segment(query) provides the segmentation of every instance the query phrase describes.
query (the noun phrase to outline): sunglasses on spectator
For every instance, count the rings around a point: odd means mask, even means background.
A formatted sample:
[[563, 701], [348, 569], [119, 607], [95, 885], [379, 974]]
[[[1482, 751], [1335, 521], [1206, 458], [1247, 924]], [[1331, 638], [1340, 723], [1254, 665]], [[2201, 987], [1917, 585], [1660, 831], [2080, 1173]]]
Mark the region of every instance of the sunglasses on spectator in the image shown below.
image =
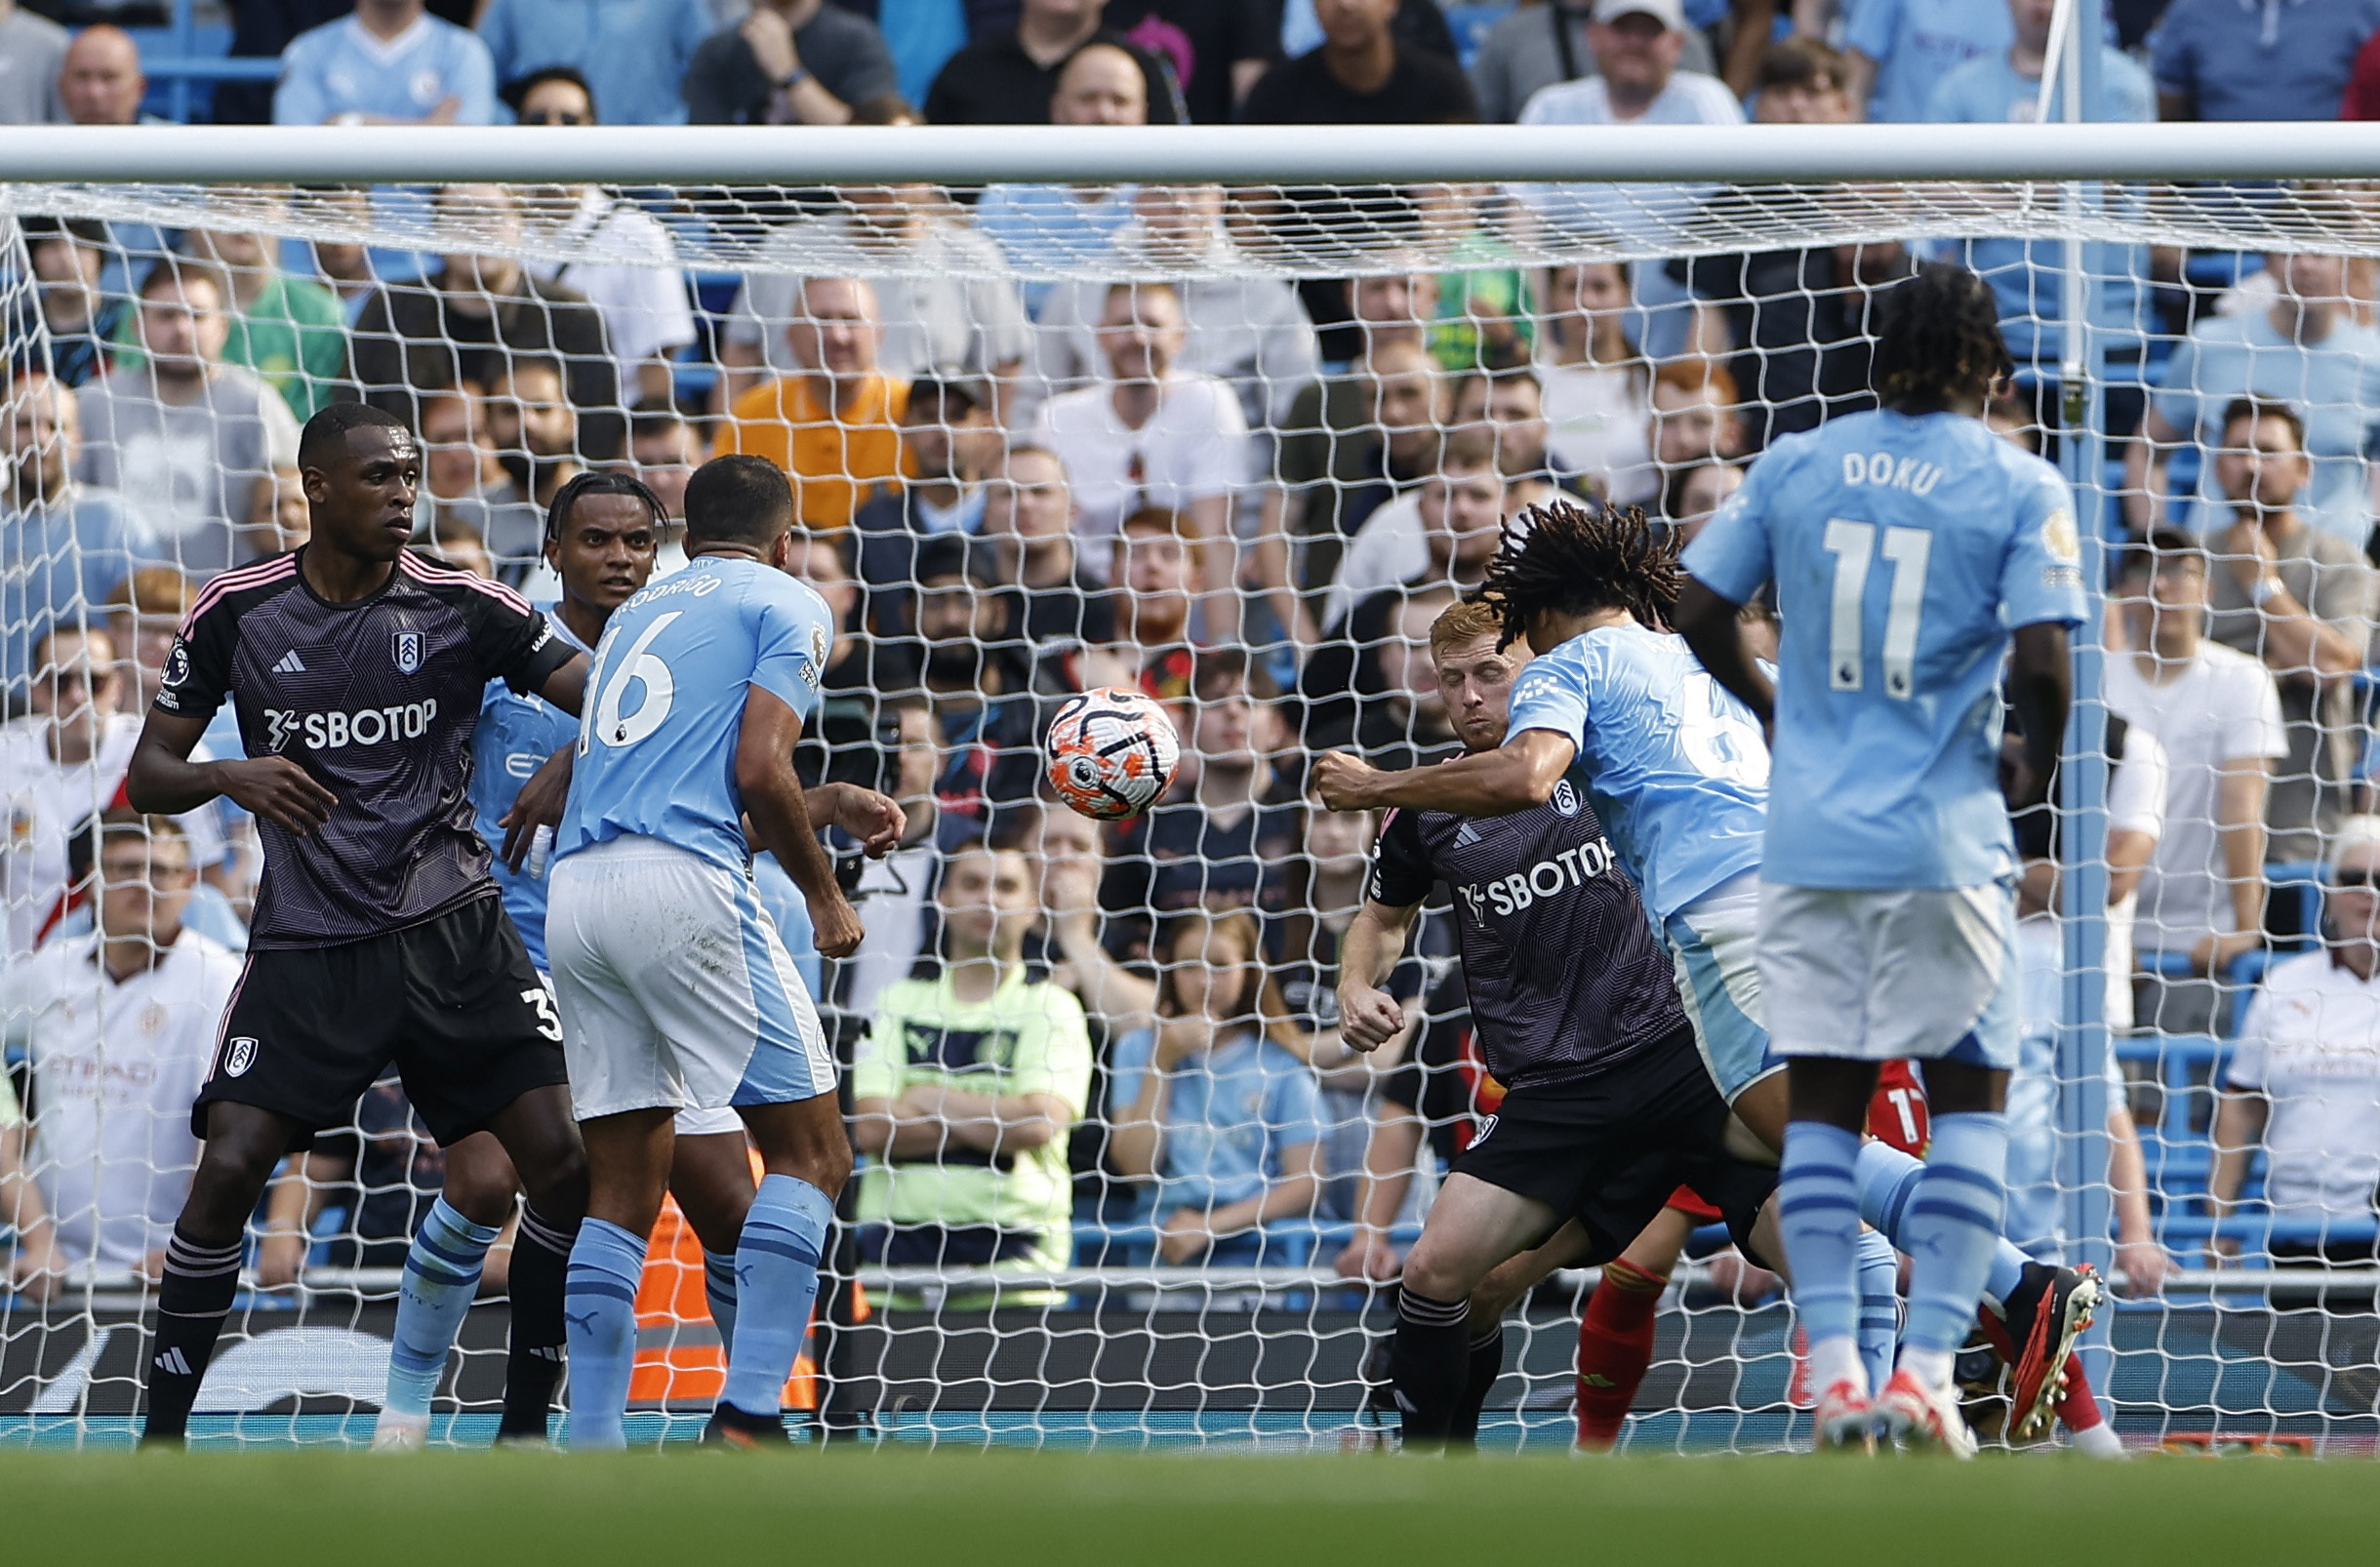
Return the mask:
[[581, 126], [589, 123], [588, 116], [573, 111], [558, 110], [524, 113], [518, 123], [540, 125]]
[[2380, 868], [2361, 870], [2334, 870], [2330, 878], [2330, 884], [2335, 888], [2352, 888], [2369, 891], [2380, 888]]

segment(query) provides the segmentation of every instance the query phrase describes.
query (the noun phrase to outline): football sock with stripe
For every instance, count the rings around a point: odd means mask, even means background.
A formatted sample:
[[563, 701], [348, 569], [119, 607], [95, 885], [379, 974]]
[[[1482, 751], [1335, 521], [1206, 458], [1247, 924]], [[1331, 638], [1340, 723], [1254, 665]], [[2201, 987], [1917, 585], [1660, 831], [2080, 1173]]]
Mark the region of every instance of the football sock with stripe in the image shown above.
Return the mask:
[[1450, 1441], [1466, 1445], [1475, 1444], [1478, 1426], [1484, 1403], [1502, 1374], [1504, 1354], [1503, 1325], [1500, 1319], [1490, 1327], [1486, 1337], [1472, 1340], [1468, 1349], [1465, 1386], [1449, 1434]]
[[568, 1270], [580, 1229], [553, 1225], [531, 1206], [523, 1205], [507, 1280], [511, 1308], [505, 1393], [499, 1436], [545, 1437], [568, 1337], [563, 1318]]
[[411, 1245], [401, 1278], [383, 1406], [385, 1413], [409, 1419], [425, 1418], [457, 1335], [479, 1287], [486, 1253], [500, 1229], [472, 1222], [439, 1196]]
[[608, 1222], [590, 1217], [583, 1223], [569, 1257], [564, 1309], [571, 1370], [569, 1442], [573, 1451], [618, 1450], [625, 1446], [624, 1420], [634, 1354], [636, 1330], [634, 1304], [646, 1257], [646, 1239]]
[[185, 1434], [188, 1417], [237, 1288], [244, 1244], [239, 1237], [222, 1246], [207, 1246], [189, 1240], [178, 1225], [169, 1239], [158, 1298], [158, 1319], [148, 1371], [147, 1406], [143, 1428], [143, 1441], [178, 1439]]
[[1991, 1266], [2004, 1210], [2004, 1174], [2007, 1129], [2005, 1116], [1995, 1111], [1935, 1115], [1926, 1169], [1905, 1208], [1902, 1245], [1912, 1258], [1908, 1318], [1900, 1364], [1933, 1386], [1947, 1379], [1952, 1358], [1966, 1339]]
[[[1901, 1232], [1909, 1202], [1925, 1168], [1924, 1162], [1898, 1148], [1877, 1140], [1862, 1145], [1856, 1164], [1862, 1220], [1885, 1233], [1901, 1251], [1908, 1251]], [[2002, 1235], [1996, 1243], [1983, 1292], [1997, 1301], [2002, 1301], [2020, 1285], [2027, 1255]]]
[[1591, 1451], [1603, 1451], [1615, 1446], [1653, 1354], [1657, 1307], [1668, 1281], [1620, 1258], [1605, 1264], [1582, 1317], [1578, 1336], [1576, 1408], [1579, 1445]]
[[1778, 1191], [1781, 1239], [1792, 1273], [1791, 1295], [1807, 1339], [1815, 1391], [1820, 1393], [1858, 1363], [1855, 1343], [1859, 1310], [1858, 1265], [1859, 1219], [1855, 1168], [1859, 1136], [1822, 1121], [1795, 1120], [1787, 1128]]
[[733, 1344], [737, 1312], [737, 1290], [734, 1254], [706, 1251], [704, 1255], [706, 1298], [719, 1338], [722, 1364]]
[[1880, 1389], [1891, 1375], [1900, 1325], [1900, 1306], [1898, 1292], [1899, 1260], [1891, 1242], [1880, 1232], [1870, 1227], [1861, 1231], [1858, 1243], [1859, 1312], [1857, 1338], [1859, 1352], [1872, 1390]]
[[1469, 1300], [1447, 1302], [1422, 1296], [1408, 1287], [1399, 1290], [1398, 1316], [1392, 1345], [1391, 1367], [1394, 1397], [1399, 1410], [1405, 1447], [1413, 1450], [1443, 1445], [1451, 1434], [1469, 1376]]
[[818, 1272], [833, 1212], [833, 1202], [818, 1187], [789, 1176], [770, 1173], [761, 1180], [744, 1225], [734, 1262], [736, 1290], [735, 1324], [721, 1402], [747, 1415], [767, 1416], [780, 1411], [783, 1389], [807, 1330], [818, 1288]]

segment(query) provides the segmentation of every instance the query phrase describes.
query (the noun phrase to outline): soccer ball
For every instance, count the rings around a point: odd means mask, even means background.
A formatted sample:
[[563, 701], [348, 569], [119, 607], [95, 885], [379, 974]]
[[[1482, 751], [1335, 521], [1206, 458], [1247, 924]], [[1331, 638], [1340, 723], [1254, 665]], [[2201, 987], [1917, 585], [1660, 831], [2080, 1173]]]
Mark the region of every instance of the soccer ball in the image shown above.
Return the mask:
[[1162, 795], [1173, 781], [1181, 750], [1176, 728], [1160, 704], [1136, 689], [1102, 688], [1068, 699], [1053, 719], [1046, 738], [1047, 779], [1056, 796], [1073, 811], [1096, 820], [1124, 820], [1141, 814]]

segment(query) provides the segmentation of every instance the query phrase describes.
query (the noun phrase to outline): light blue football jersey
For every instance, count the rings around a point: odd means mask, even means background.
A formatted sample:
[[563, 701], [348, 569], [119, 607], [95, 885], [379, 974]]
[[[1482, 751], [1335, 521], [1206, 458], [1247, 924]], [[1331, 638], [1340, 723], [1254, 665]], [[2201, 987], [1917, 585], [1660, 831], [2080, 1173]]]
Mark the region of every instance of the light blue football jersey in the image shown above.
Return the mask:
[[1566, 736], [1579, 749], [1565, 782], [1586, 793], [1659, 926], [1700, 897], [1760, 863], [1768, 757], [1757, 721], [1698, 663], [1681, 638], [1632, 623], [1589, 631], [1524, 665], [1512, 690], [1509, 734], [1539, 728]]
[[[471, 741], [473, 768], [469, 791], [477, 828], [492, 850], [501, 848], [505, 834], [502, 823], [525, 783], [553, 753], [577, 739], [581, 722], [537, 695], [516, 693], [502, 679], [489, 682]], [[490, 865], [507, 912], [511, 917], [539, 973], [548, 972], [545, 944], [547, 883], [544, 877], [511, 870], [499, 856]], [[545, 613], [557, 641], [582, 653], [592, 654], [550, 608]]]
[[1727, 599], [1743, 603], [1773, 578], [1782, 620], [1779, 690], [1762, 876], [1768, 882], [1826, 889], [1947, 889], [1984, 885], [2014, 870], [2013, 842], [1997, 779], [2001, 667], [2012, 628], [2039, 623], [2079, 623], [2086, 612], [2071, 492], [2055, 469], [1963, 416], [1870, 411], [1778, 440], [1685, 552], [1684, 569]]
[[771, 567], [743, 557], [702, 556], [682, 571], [646, 586], [615, 612], [596, 650], [588, 680], [569, 802], [555, 846], [555, 859], [621, 836], [641, 835], [678, 846], [743, 873], [750, 859], [734, 774], [738, 743], [749, 688], [759, 686], [806, 719], [815, 708], [832, 636], [830, 611], [813, 588]]

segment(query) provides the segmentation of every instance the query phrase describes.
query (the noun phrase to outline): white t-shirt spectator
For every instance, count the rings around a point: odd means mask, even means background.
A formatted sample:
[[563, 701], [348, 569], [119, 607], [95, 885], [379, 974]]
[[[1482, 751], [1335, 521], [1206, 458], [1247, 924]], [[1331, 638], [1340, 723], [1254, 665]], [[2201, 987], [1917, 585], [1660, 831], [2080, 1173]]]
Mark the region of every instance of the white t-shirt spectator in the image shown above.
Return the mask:
[[[0, 842], [0, 896], [6, 902], [6, 960], [13, 961], [31, 953], [62, 912], [69, 882], [69, 843], [77, 827], [114, 804], [143, 723], [141, 715], [120, 713], [102, 719], [93, 756], [83, 763], [61, 764], [51, 757], [48, 719], [33, 715], [0, 726], [0, 808], [6, 811], [6, 838]], [[204, 806], [177, 818], [189, 841], [192, 864], [202, 869], [220, 863], [225, 855], [222, 826], [213, 809]]]
[[2380, 1180], [2380, 981], [2362, 982], [2324, 948], [2276, 963], [2249, 1007], [2226, 1079], [2232, 1087], [2262, 1093], [2272, 1107], [2265, 1133], [2267, 1199], [2279, 1217], [2369, 1216]]
[[[1659, 484], [1650, 442], [1650, 368], [1644, 364], [1611, 366], [1591, 364], [1556, 365], [1541, 361], [1534, 367], [1542, 391], [1544, 414], [1549, 427], [1548, 454], [1558, 472], [1583, 475], [1601, 485], [1612, 500], [1619, 502], [1644, 501]], [[1621, 493], [1627, 487], [1640, 493]]]
[[1376, 591], [1406, 584], [1430, 570], [1428, 529], [1420, 509], [1419, 488], [1404, 492], [1380, 505], [1367, 517], [1345, 550], [1325, 596], [1320, 623], [1326, 630], [1341, 623], [1356, 604]]
[[2228, 764], [2285, 756], [2286, 743], [2278, 692], [2271, 676], [2255, 659], [2208, 641], [2182, 673], [2158, 685], [2142, 677], [2132, 654], [2115, 654], [2105, 663], [2104, 692], [2108, 707], [2156, 737], [2165, 750], [2169, 773], [2163, 835], [2142, 880], [2137, 942], [2145, 951], [2189, 950], [2205, 933], [2231, 931], [2233, 917], [2216, 823], [2220, 777]]
[[253, 551], [240, 536], [256, 512], [257, 486], [269, 485], [274, 468], [297, 466], [300, 424], [281, 395], [252, 372], [238, 366], [218, 365], [200, 395], [188, 403], [164, 402], [149, 369], [118, 370], [77, 392], [84, 441], [76, 476], [84, 482], [116, 490], [151, 527], [157, 549], [192, 576], [207, 577], [247, 561]]
[[[1029, 325], [1015, 282], [1000, 275], [1009, 265], [993, 241], [957, 220], [931, 221], [917, 244], [895, 259], [852, 244], [833, 225], [804, 226], [782, 240], [803, 258], [802, 275], [868, 277], [876, 298], [883, 336], [876, 368], [900, 380], [926, 374], [987, 376], [1000, 364], [1024, 361], [1029, 350]], [[796, 312], [800, 276], [785, 272], [754, 272], [739, 293], [725, 324], [725, 340], [742, 347], [758, 347], [769, 370], [779, 378], [799, 373], [784, 331]], [[890, 261], [902, 275], [881, 275]]]
[[0, 975], [0, 1030], [28, 1048], [35, 1090], [31, 1171], [70, 1259], [132, 1267], [168, 1241], [197, 1162], [198, 1141], [191, 1135], [189, 1109], [209, 1068], [221, 1018], [242, 972], [241, 959], [214, 941], [186, 927], [157, 965], [119, 984], [104, 970], [97, 935], [59, 941]]
[[559, 283], [584, 295], [602, 316], [609, 347], [623, 365], [635, 365], [696, 342], [697, 331], [685, 280], [667, 232], [656, 219], [626, 199], [595, 186], [584, 191], [579, 208], [557, 233], [556, 239], [584, 249], [594, 260], [531, 262], [531, 269], [544, 281]]
[[1048, 399], [1038, 410], [1030, 442], [1055, 451], [1066, 464], [1077, 509], [1076, 531], [1085, 569], [1104, 572], [1110, 556], [1108, 544], [1125, 517], [1146, 505], [1180, 511], [1198, 500], [1230, 495], [1251, 482], [1250, 440], [1239, 403], [1229, 385], [1210, 376], [1177, 372], [1164, 383], [1156, 411], [1139, 430], [1127, 428], [1114, 410], [1110, 386], [1102, 382]]
[[20, 0], [0, 17], [0, 123], [66, 123], [69, 119], [58, 93], [58, 83], [70, 39], [66, 30], [49, 19], [26, 10]]
[[[2160, 843], [2164, 837], [2169, 789], [2169, 765], [2161, 743], [2137, 723], [2126, 729], [2123, 753], [2110, 780], [2106, 804], [2108, 831], [2139, 833]], [[2064, 954], [2062, 926], [2057, 912], [2047, 911], [2026, 917], [2019, 923], [2022, 1032], [2029, 1037], [2056, 1034], [2061, 1025]], [[2133, 939], [2139, 897], [2138, 890], [2108, 907], [2103, 962], [2108, 975], [2103, 1014], [2108, 1028], [2129, 1030], [2134, 1015], [2132, 995]]]

